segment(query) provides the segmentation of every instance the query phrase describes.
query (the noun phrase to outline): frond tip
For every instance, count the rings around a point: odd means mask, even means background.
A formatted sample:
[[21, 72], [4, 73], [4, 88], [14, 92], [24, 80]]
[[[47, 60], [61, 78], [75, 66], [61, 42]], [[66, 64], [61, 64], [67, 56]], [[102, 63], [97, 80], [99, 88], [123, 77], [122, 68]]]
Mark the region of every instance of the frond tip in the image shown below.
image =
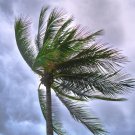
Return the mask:
[[95, 135], [106, 135], [107, 133], [103, 128], [101, 124], [98, 119], [99, 118], [97, 118], [92, 114], [86, 110], [87, 108], [82, 105], [78, 104], [78, 102], [75, 102], [64, 97], [58, 94], [57, 95], [62, 102], [67, 108], [72, 116], [75, 120], [81, 123]]
[[89, 73], [83, 73], [73, 74], [75, 73], [69, 74], [71, 73], [65, 74], [60, 74], [57, 81], [55, 81], [56, 84], [58, 88], [64, 91], [72, 92], [76, 95], [80, 96], [81, 97], [88, 97], [97, 94], [103, 95], [106, 97], [116, 97], [117, 95], [126, 93], [132, 90], [130, 89], [134, 87], [135, 80], [129, 78], [128, 76], [121, 73], [117, 72], [110, 74], [103, 74], [96, 72], [91, 72]]

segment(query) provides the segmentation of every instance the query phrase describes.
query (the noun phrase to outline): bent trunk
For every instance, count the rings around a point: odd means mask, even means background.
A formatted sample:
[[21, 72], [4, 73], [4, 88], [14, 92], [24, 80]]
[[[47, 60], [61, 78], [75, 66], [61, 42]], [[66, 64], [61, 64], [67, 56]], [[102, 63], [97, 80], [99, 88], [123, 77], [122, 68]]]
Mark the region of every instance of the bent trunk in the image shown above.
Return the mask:
[[47, 86], [46, 84], [46, 128], [47, 132], [46, 130], [47, 134], [48, 135], [53, 135], [53, 130], [52, 117], [52, 108], [51, 95], [51, 91], [50, 86]]

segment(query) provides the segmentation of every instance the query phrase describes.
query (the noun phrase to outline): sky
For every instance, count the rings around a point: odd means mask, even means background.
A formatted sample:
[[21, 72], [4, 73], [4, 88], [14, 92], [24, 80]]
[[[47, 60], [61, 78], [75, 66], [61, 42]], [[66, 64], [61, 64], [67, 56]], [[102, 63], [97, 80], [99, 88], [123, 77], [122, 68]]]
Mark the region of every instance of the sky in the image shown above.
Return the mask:
[[[52, 7], [58, 7], [62, 8], [75, 18], [75, 23], [87, 27], [91, 31], [95, 31], [100, 29], [104, 29], [105, 33], [102, 37], [102, 40], [109, 44], [112, 47], [120, 49], [125, 56], [127, 56], [130, 62], [123, 66], [126, 68], [123, 70], [129, 73], [135, 78], [135, 64], [134, 60], [135, 56], [134, 49], [135, 51], [135, 40], [134, 36], [135, 28], [135, 0], [126, 1], [122, 0], [56, 0], [0, 0], [0, 135], [45, 135], [45, 122], [41, 112], [38, 100], [37, 89], [39, 81], [38, 77], [32, 72], [21, 56], [18, 50], [15, 39], [14, 32], [14, 26], [15, 18], [22, 14], [31, 17], [32, 22], [32, 36], [36, 33], [39, 14], [42, 6], [50, 5]], [[135, 91], [125, 96], [129, 99], [125, 102], [115, 102], [95, 101], [89, 102], [89, 106], [96, 114], [101, 120], [108, 132], [110, 132], [110, 135], [135, 135], [135, 105], [134, 107], [135, 99]], [[57, 103], [62, 113], [61, 118], [63, 119], [65, 128], [69, 131], [70, 135], [92, 135], [87, 129], [73, 121], [70, 116], [65, 107], [62, 107], [62, 105], [58, 100]], [[55, 97], [53, 96], [53, 97], [55, 101]]]

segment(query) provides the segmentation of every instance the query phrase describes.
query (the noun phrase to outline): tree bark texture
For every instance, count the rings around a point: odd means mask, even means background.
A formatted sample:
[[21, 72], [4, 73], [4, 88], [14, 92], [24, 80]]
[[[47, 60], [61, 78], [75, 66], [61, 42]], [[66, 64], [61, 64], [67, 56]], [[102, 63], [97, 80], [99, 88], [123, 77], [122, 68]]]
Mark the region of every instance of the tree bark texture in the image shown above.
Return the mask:
[[52, 115], [52, 107], [51, 92], [51, 85], [53, 82], [53, 78], [52, 74], [48, 73], [45, 73], [44, 77], [41, 79], [41, 82], [45, 85], [46, 89], [46, 135], [53, 135], [53, 130]]
[[53, 130], [52, 117], [52, 106], [51, 95], [51, 91], [50, 86], [47, 86], [46, 84], [46, 129], [47, 135], [53, 135]]

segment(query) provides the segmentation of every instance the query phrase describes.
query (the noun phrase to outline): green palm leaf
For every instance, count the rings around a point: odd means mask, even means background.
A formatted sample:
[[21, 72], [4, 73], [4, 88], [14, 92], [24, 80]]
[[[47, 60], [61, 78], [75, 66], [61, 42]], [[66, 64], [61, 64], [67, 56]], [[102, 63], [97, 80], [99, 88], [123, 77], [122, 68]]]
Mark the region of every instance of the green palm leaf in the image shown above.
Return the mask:
[[85, 95], [87, 98], [92, 99], [96, 99], [108, 101], [126, 101], [128, 99], [124, 98], [117, 98], [113, 97], [115, 98], [109, 97], [105, 96], [107, 97], [99, 95], [93, 95], [91, 96]]
[[79, 53], [71, 59], [69, 59], [69, 60], [59, 64], [57, 67], [58, 70], [63, 71], [69, 71], [77, 69], [77, 70], [84, 71], [84, 69], [90, 71], [97, 71], [97, 70], [101, 72], [110, 72], [115, 71], [117, 66], [119, 66], [123, 63], [127, 61], [125, 57], [121, 55], [119, 51], [109, 48], [104, 45], [103, 45], [94, 44], [89, 47], [84, 49]]
[[62, 10], [61, 11], [56, 8], [54, 9], [53, 10], [49, 16], [49, 17], [46, 28], [45, 35], [43, 41], [44, 46], [48, 40], [51, 40], [52, 41], [57, 31], [61, 25], [64, 19], [63, 16], [64, 14]]
[[105, 135], [106, 133], [106, 132], [103, 128], [101, 124], [98, 119], [99, 118], [97, 118], [92, 114], [88, 111], [86, 110], [87, 108], [83, 106], [85, 105], [81, 105], [77, 102], [75, 102], [58, 94], [57, 95], [64, 105], [66, 106], [73, 118], [87, 127], [87, 129], [88, 129], [95, 135]]
[[43, 40], [45, 33], [45, 24], [46, 24], [45, 20], [47, 16], [46, 13], [48, 11], [49, 7], [43, 7], [41, 10], [39, 19], [38, 28], [38, 33], [36, 37], [36, 41], [37, 49], [40, 50], [43, 45]]
[[129, 91], [130, 90], [128, 89], [133, 87], [134, 80], [129, 78], [130, 79], [126, 79], [129, 77], [126, 75], [122, 75], [118, 72], [113, 73], [109, 75], [110, 74], [103, 74], [96, 72], [90, 72], [92, 73], [88, 73], [72, 74], [63, 74], [59, 75], [57, 83], [59, 83], [59, 88], [67, 91], [71, 91], [78, 95], [82, 96], [85, 95], [90, 95], [94, 93], [100, 93], [106, 96], [115, 96], [118, 94], [122, 94]]
[[29, 36], [29, 32], [30, 20], [29, 20], [26, 18], [18, 18], [15, 23], [15, 35], [18, 48], [22, 56], [28, 65], [32, 68], [33, 64], [35, 60], [35, 56], [34, 49], [31, 44], [30, 41]]
[[127, 99], [126, 98], [122, 98], [112, 97], [100, 95], [91, 95], [93, 94], [89, 95], [91, 94], [82, 93], [78, 94], [79, 92], [77, 94], [73, 92], [65, 91], [59, 87], [55, 85], [52, 86], [52, 87], [55, 92], [64, 97], [68, 98], [72, 100], [81, 101], [85, 101], [97, 99], [101, 100], [110, 101], [126, 101]]
[[70, 99], [78, 101], [85, 101], [87, 100], [83, 97], [80, 98], [79, 96], [75, 96], [74, 94], [74, 96], [70, 94], [72, 93], [68, 92], [64, 92], [66, 91], [59, 89], [61, 88], [57, 87], [57, 83], [55, 84], [53, 84], [52, 87], [56, 94], [58, 93], [58, 94]]
[[[57, 115], [56, 111], [52, 110], [53, 112], [52, 121], [53, 119], [53, 128], [54, 132], [58, 135], [66, 135], [66, 132], [64, 130], [62, 126], [62, 124], [58, 118]], [[45, 119], [46, 119], [46, 97], [45, 90], [41, 89], [38, 89], [38, 92], [39, 100], [42, 112]]]
[[55, 46], [55, 48], [59, 47], [59, 46], [68, 33], [66, 32], [68, 31], [67, 28], [71, 23], [73, 20], [74, 19], [70, 18], [68, 19], [64, 22], [63, 23], [62, 25], [57, 32], [54, 38], [53, 42], [53, 46]]

